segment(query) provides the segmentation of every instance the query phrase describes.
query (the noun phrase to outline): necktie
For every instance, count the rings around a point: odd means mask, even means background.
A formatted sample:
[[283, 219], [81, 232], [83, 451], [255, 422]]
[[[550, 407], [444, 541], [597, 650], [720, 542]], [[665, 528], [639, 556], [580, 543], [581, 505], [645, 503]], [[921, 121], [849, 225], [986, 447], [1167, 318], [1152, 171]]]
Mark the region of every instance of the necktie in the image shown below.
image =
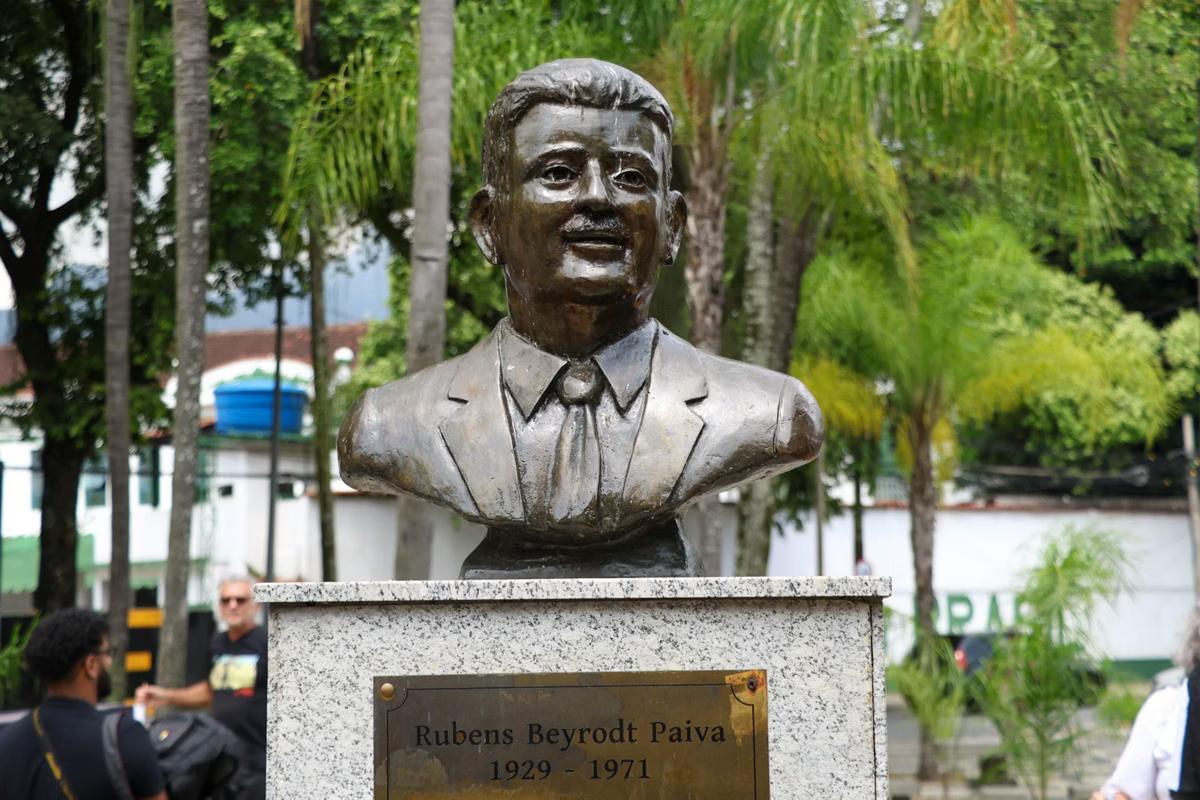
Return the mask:
[[601, 462], [595, 415], [595, 407], [604, 385], [601, 373], [594, 361], [589, 359], [582, 362], [572, 362], [556, 380], [555, 391], [567, 410], [558, 438], [548, 488], [550, 519], [556, 522], [583, 521], [594, 517], [596, 504], [599, 494]]

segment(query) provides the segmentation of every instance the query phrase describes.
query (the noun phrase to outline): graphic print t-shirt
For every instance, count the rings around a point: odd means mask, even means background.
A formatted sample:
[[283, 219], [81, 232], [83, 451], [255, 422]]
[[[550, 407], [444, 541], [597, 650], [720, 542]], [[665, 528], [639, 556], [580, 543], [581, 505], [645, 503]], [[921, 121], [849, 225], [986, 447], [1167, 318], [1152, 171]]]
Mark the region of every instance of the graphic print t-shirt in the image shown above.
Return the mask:
[[211, 644], [212, 664], [208, 679], [213, 694], [212, 709], [213, 717], [229, 728], [241, 739], [258, 749], [266, 749], [267, 636], [265, 627], [259, 626], [232, 642], [227, 632], [215, 634]]

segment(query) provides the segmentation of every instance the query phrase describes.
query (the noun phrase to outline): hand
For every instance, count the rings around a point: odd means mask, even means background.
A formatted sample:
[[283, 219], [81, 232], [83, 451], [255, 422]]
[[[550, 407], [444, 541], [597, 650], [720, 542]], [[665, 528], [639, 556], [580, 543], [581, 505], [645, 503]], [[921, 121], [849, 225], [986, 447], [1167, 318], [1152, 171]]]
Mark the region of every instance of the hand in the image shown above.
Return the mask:
[[168, 701], [166, 689], [157, 685], [143, 684], [135, 690], [135, 701], [146, 705], [147, 707], [152, 708], [166, 704]]
[[[1131, 800], [1130, 796], [1119, 790], [1113, 797], [1113, 800]], [[1107, 798], [1101, 791], [1097, 791], [1091, 796], [1090, 800], [1107, 800]]]

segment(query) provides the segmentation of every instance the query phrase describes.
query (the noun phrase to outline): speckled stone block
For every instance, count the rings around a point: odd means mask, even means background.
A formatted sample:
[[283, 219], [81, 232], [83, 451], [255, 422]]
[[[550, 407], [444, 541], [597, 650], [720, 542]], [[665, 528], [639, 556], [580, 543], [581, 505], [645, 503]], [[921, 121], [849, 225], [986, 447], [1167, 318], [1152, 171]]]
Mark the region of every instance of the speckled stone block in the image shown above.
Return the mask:
[[769, 752], [771, 800], [885, 800], [887, 796], [882, 599], [890, 594], [890, 578], [693, 578], [277, 584], [258, 584], [255, 597], [270, 604], [270, 664], [268, 726], [268, 797], [292, 800], [366, 799], [372, 797], [373, 719], [372, 678], [377, 675], [460, 675], [510, 673], [767, 669], [769, 677]]

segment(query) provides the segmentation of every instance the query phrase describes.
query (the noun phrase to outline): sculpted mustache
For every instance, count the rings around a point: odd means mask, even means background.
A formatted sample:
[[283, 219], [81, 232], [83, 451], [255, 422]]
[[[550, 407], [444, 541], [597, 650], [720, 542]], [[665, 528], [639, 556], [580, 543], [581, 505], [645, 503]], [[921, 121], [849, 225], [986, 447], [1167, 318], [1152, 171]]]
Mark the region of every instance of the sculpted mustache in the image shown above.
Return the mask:
[[610, 219], [573, 218], [564, 225], [561, 230], [564, 235], [588, 235], [599, 234], [622, 239], [628, 238], [627, 232], [618, 220]]

